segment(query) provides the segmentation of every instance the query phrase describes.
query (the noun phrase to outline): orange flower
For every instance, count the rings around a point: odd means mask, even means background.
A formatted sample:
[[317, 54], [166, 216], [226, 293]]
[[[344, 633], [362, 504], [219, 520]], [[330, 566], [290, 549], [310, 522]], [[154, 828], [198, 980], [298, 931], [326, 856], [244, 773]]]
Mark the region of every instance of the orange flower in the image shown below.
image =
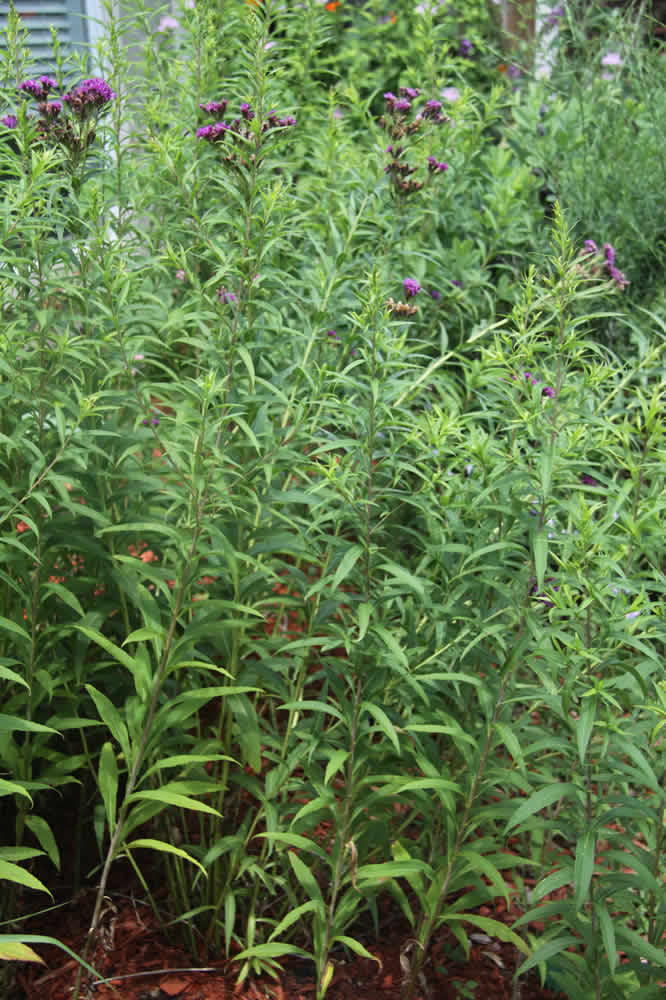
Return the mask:
[[397, 21], [397, 16], [393, 11], [389, 11], [389, 19], [392, 24], [395, 24]]
[[335, 12], [341, 5], [341, 0], [332, 0], [326, 4], [326, 9], [330, 12]]

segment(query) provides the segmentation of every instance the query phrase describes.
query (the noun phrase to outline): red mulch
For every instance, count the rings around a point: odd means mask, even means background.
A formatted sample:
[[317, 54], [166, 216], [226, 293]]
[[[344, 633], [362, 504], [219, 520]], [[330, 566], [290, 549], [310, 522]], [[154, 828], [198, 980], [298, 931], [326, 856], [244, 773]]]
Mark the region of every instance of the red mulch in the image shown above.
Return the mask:
[[[104, 946], [99, 948], [93, 965], [106, 977], [123, 976], [114, 982], [117, 992], [108, 984], [94, 985], [88, 996], [92, 1000], [221, 1000], [314, 1000], [316, 993], [312, 967], [300, 959], [285, 958], [280, 981], [263, 978], [235, 987], [235, 971], [225, 959], [211, 962], [208, 971], [191, 971], [193, 962], [180, 946], [176, 929], [171, 940], [166, 939], [149, 907], [114, 892], [103, 925]], [[556, 1000], [562, 996], [540, 987], [537, 976], [529, 975], [522, 980], [517, 994], [511, 977], [521, 960], [513, 946], [477, 934], [467, 961], [449, 930], [445, 927], [435, 936], [425, 970], [429, 993], [422, 992], [418, 1000], [460, 1000], [464, 997], [484, 1000]], [[395, 928], [381, 935], [378, 944], [369, 933], [365, 943], [369, 951], [381, 961], [381, 968], [377, 963], [350, 955], [335, 956], [335, 970], [326, 1000], [400, 1000], [400, 950], [410, 936], [397, 912], [391, 922]], [[70, 1000], [76, 973], [76, 963], [59, 949], [36, 945], [35, 949], [45, 960], [46, 966], [26, 963], [16, 965], [16, 984], [8, 1000]], [[91, 890], [81, 893], [77, 901], [41, 915], [25, 932], [53, 935], [80, 954], [92, 910], [95, 893]], [[492, 915], [509, 923], [517, 914], [496, 913]]]

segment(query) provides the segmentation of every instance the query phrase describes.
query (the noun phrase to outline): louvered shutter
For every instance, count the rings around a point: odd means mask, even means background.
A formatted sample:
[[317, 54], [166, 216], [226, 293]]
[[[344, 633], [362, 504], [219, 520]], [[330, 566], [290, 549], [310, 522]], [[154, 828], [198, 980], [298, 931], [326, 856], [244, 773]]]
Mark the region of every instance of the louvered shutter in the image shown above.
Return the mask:
[[[28, 31], [26, 43], [32, 54], [32, 64], [29, 71], [34, 75], [45, 74], [53, 71], [52, 41], [50, 27], [54, 25], [61, 43], [63, 56], [88, 40], [86, 22], [83, 16], [85, 12], [85, 0], [14, 0], [14, 6], [21, 19], [22, 25]], [[0, 27], [6, 28], [9, 11], [9, 0], [0, 0]], [[6, 44], [4, 37], [0, 37], [0, 47]]]

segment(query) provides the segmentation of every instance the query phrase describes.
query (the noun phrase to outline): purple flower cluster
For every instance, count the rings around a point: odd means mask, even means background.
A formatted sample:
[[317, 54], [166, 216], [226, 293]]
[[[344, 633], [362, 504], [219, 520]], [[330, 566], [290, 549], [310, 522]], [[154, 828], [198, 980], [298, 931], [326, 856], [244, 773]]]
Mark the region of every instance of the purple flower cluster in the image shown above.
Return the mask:
[[196, 133], [196, 137], [214, 143], [222, 140], [227, 132], [231, 131], [231, 126], [224, 122], [216, 122], [216, 123], [199, 128]]
[[30, 96], [37, 101], [46, 101], [49, 93], [53, 89], [57, 86], [57, 82], [54, 78], [47, 76], [41, 76], [38, 80], [28, 79], [19, 84], [19, 92]]
[[448, 164], [444, 162], [439, 161], [433, 156], [427, 156], [428, 170], [432, 173], [440, 173], [445, 172], [448, 168]]
[[[106, 81], [100, 78], [91, 78], [83, 81], [77, 86], [63, 95], [61, 100], [48, 100], [50, 93], [57, 85], [57, 81], [51, 76], [42, 76], [37, 79], [26, 79], [18, 85], [18, 94], [38, 102], [38, 119], [29, 116], [36, 127], [38, 141], [53, 143], [66, 148], [76, 160], [95, 139], [94, 122], [98, 116], [116, 96]], [[10, 114], [0, 120], [8, 128], [16, 128], [17, 116]], [[70, 115], [63, 114], [66, 105]], [[85, 124], [92, 118], [92, 124]]]
[[[390, 175], [394, 188], [399, 195], [406, 196], [423, 188], [423, 182], [411, 177], [418, 169], [402, 158], [406, 147], [398, 142], [414, 134], [428, 121], [438, 124], [450, 120], [441, 114], [441, 102], [434, 100], [428, 100], [422, 109], [409, 121], [409, 113], [412, 109], [412, 102], [421, 95], [420, 89], [411, 87], [400, 87], [398, 96], [389, 91], [383, 94], [386, 104], [385, 113], [380, 119], [380, 125], [389, 135], [392, 140], [384, 152], [391, 158], [384, 168], [384, 172]], [[429, 174], [440, 174], [448, 170], [448, 164], [438, 160], [433, 156], [428, 156], [427, 161]]]
[[459, 52], [461, 56], [466, 58], [470, 56], [473, 51], [474, 47], [473, 43], [467, 38], [463, 38], [460, 42], [459, 47]]
[[415, 279], [407, 278], [403, 280], [403, 287], [407, 298], [416, 296], [420, 291], [420, 283]]
[[217, 115], [224, 115], [228, 104], [227, 98], [219, 101], [210, 101], [199, 105], [200, 109], [210, 114]]
[[[628, 286], [629, 282], [624, 273], [619, 270], [616, 265], [616, 253], [614, 247], [609, 243], [604, 243], [601, 252], [595, 241], [589, 239], [584, 241], [584, 249], [582, 253], [584, 257], [592, 257], [599, 258], [603, 254], [602, 273], [606, 273], [615, 283], [620, 290], [624, 290]], [[590, 268], [590, 272], [594, 275], [599, 274], [599, 267], [595, 264]]]
[[[231, 122], [220, 121], [200, 127], [196, 132], [196, 137], [212, 143], [217, 143], [224, 139], [227, 133], [240, 136], [245, 139], [250, 139], [252, 133], [249, 124], [257, 115], [249, 102], [243, 102], [240, 106], [240, 116]], [[262, 124], [260, 132], [264, 133], [272, 129], [296, 126], [296, 120], [292, 115], [280, 119], [274, 110], [269, 110], [266, 120]], [[200, 104], [200, 109], [208, 114], [219, 116], [224, 114], [228, 105], [228, 99], [217, 100]], [[232, 154], [224, 158], [227, 162], [232, 163], [236, 161], [236, 153]]]
[[70, 108], [73, 114], [82, 122], [96, 115], [117, 96], [104, 79], [96, 77], [84, 80], [76, 87], [64, 95], [63, 100]]

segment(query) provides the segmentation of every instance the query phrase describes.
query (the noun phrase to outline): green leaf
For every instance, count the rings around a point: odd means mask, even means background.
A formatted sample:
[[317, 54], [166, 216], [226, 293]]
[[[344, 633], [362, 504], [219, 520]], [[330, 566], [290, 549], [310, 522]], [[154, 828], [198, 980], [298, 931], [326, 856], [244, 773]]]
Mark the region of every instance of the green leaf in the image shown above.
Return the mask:
[[540, 789], [519, 805], [509, 820], [505, 828], [505, 833], [535, 814], [567, 796], [575, 795], [577, 791], [576, 787], [571, 783], [556, 782]]
[[561, 935], [563, 936], [548, 940], [538, 947], [526, 961], [522, 963], [514, 975], [516, 979], [524, 974], [531, 969], [536, 967], [542, 963], [546, 963], [550, 959], [556, 955], [562, 953], [572, 945], [580, 945], [580, 939], [571, 935]]
[[324, 777], [324, 784], [327, 785], [331, 779], [341, 768], [349, 757], [351, 752], [343, 749], [340, 749], [333, 752], [327, 764]]
[[313, 874], [310, 870], [304, 863], [293, 851], [289, 851], [288, 856], [297, 879], [304, 889], [309, 898], [317, 903], [317, 909], [323, 918], [325, 914], [325, 907], [323, 898], [318, 884]]
[[512, 944], [520, 951], [529, 954], [529, 947], [523, 939], [504, 924], [492, 918], [485, 917], [472, 913], [454, 913], [445, 915], [437, 922], [464, 922], [477, 927], [489, 936], [493, 936], [504, 942]]
[[152, 765], [144, 774], [142, 780], [144, 781], [151, 775], [161, 770], [176, 767], [182, 767], [188, 770], [192, 765], [199, 764], [206, 764], [215, 761], [228, 761], [237, 765], [238, 762], [233, 758], [223, 754], [179, 754], [161, 760]]
[[133, 677], [137, 668], [135, 659], [128, 654], [122, 649], [112, 642], [97, 630], [78, 624], [76, 628], [97, 644], [114, 658], [119, 663], [127, 669]]
[[208, 873], [201, 863], [184, 850], [169, 843], [151, 838], [140, 838], [124, 845], [125, 849], [145, 848], [171, 854], [188, 861], [197, 866], [201, 870], [205, 877], [208, 877]]
[[328, 703], [316, 700], [303, 700], [284, 703], [278, 707], [282, 710], [315, 711], [322, 712], [329, 714], [340, 720], [342, 719], [342, 714], [336, 707]]
[[644, 959], [660, 968], [666, 968], [666, 952], [663, 948], [658, 948], [649, 943], [637, 932], [625, 926], [618, 924], [616, 928], [616, 936], [627, 942], [631, 949], [625, 948], [630, 957], [636, 957], [640, 959]]
[[587, 900], [591, 881], [594, 869], [594, 865], [596, 842], [596, 834], [592, 831], [588, 831], [577, 840], [574, 870], [574, 903], [576, 910], [580, 910]]
[[467, 860], [472, 870], [477, 872], [484, 876], [493, 887], [506, 899], [507, 909], [510, 907], [510, 899], [507, 885], [500, 872], [489, 859], [489, 858], [470, 848], [464, 848], [460, 853], [460, 857]]
[[27, 935], [19, 934], [17, 935], [0, 935], [0, 949], [4, 948], [11, 945], [16, 942], [31, 944], [44, 944], [56, 947], [62, 950], [81, 965], [95, 978], [99, 979], [103, 978], [101, 974], [81, 957], [64, 944], [58, 940], [49, 936], [37, 935]]
[[20, 794], [27, 798], [32, 803], [32, 798], [27, 790], [22, 785], [15, 782], [0, 778], [0, 797], [12, 794]]
[[115, 752], [111, 743], [107, 741], [103, 745], [100, 755], [98, 771], [98, 781], [103, 800], [108, 823], [109, 831], [112, 837], [115, 830], [116, 824], [117, 797], [118, 785], [118, 770]]
[[129, 736], [126, 726], [112, 702], [106, 696], [91, 685], [86, 683], [85, 687], [94, 702], [100, 717], [122, 750], [127, 764], [131, 761]]
[[354, 566], [363, 553], [363, 549], [361, 545], [357, 544], [351, 547], [345, 554], [337, 568], [331, 584], [331, 589], [335, 591], [352, 570]]
[[228, 891], [226, 894], [224, 904], [224, 925], [225, 947], [225, 953], [228, 957], [236, 916], [236, 898], [234, 892]]
[[31, 638], [28, 632], [16, 623], [0, 615], [0, 632], [2, 629], [20, 637], [27, 645], [31, 645]]
[[424, 602], [427, 598], [423, 582], [398, 564], [391, 562], [384, 562], [377, 568], [386, 570], [398, 583], [402, 584], [404, 588], [415, 593]]
[[377, 963], [381, 969], [382, 964], [380, 960], [369, 952], [361, 943], [346, 935], [337, 935], [332, 939], [331, 944], [332, 945], [339, 941], [353, 952], [361, 957], [369, 959]]
[[287, 914], [272, 931], [269, 937], [269, 941], [278, 936], [291, 926], [305, 914], [313, 910], [317, 910], [321, 911], [320, 905], [318, 901], [312, 899], [307, 902], [298, 906]]
[[579, 717], [575, 724], [576, 737], [580, 764], [584, 765], [585, 756], [596, 718], [596, 714], [597, 704], [595, 697], [584, 698]]
[[388, 629], [380, 625], [373, 625], [371, 631], [379, 637], [398, 663], [407, 669], [409, 665], [407, 657], [394, 636]]
[[275, 958], [287, 955], [298, 955], [304, 958], [314, 960], [312, 955], [306, 951], [293, 945], [285, 943], [265, 943], [254, 945], [234, 955], [234, 963], [249, 958]]
[[361, 641], [366, 635], [373, 609], [373, 607], [370, 603], [362, 602], [358, 607], [359, 631], [357, 638], [353, 641], [357, 642]]
[[573, 865], [566, 865], [566, 866], [545, 876], [536, 886], [533, 891], [531, 899], [536, 902], [567, 885], [573, 884], [574, 878], [574, 869]]
[[610, 967], [611, 974], [614, 973], [618, 958], [615, 937], [614, 925], [611, 917], [605, 905], [599, 902], [595, 902], [594, 906], [598, 919], [604, 947]]
[[[17, 673], [5, 666], [0, 665], [0, 678], [16, 683], [20, 684], [29, 690], [29, 686], [26, 680]], [[7, 662], [16, 662], [11, 660]]]
[[4, 714], [0, 714], [0, 733], [10, 733], [16, 731], [46, 733], [53, 733], [60, 735], [57, 730], [51, 728], [28, 720], [21, 719], [17, 717]]
[[9, 942], [4, 942], [4, 937], [0, 934], [0, 960], [9, 961], [30, 961], [45, 964], [43, 959], [39, 956], [27, 945], [17, 941]]
[[60, 870], [60, 859], [59, 850], [53, 833], [48, 823], [42, 817], [32, 814], [28, 814], [25, 819], [25, 823], [28, 828], [36, 838], [57, 869]]
[[548, 556], [548, 541], [546, 531], [541, 529], [535, 533], [533, 545], [535, 572], [537, 580], [536, 585], [538, 593], [541, 593], [543, 589]]
[[19, 866], [7, 861], [0, 860], [0, 880], [9, 881], [13, 883], [23, 885], [29, 888], [44, 892], [53, 898], [49, 889], [39, 880], [30, 873], [26, 871]]
[[307, 838], [299, 834], [291, 833], [267, 832], [258, 832], [253, 836], [264, 838], [271, 842], [281, 843], [296, 848], [300, 851], [307, 851], [315, 854], [327, 863], [329, 858], [324, 849], [314, 841]]
[[417, 860], [401, 860], [396, 861], [362, 865], [357, 871], [357, 879], [367, 879], [377, 883], [383, 882], [387, 879], [404, 878], [409, 879], [409, 877], [420, 873], [425, 875], [427, 879], [432, 879], [432, 867], [425, 862]]
[[170, 791], [167, 785], [161, 788], [155, 790], [135, 791], [127, 800], [128, 802], [140, 800], [145, 800], [158, 802], [165, 806], [171, 805], [186, 809], [190, 809], [215, 815], [221, 818], [221, 814], [214, 808], [200, 801], [183, 794]]
[[499, 721], [495, 723], [495, 732], [502, 742], [511, 756], [514, 763], [523, 771], [525, 770], [525, 763], [521, 746], [515, 733], [510, 726], [505, 723]]
[[360, 706], [360, 711], [364, 710], [374, 718], [380, 728], [392, 743], [397, 754], [400, 755], [401, 749], [397, 732], [384, 710], [378, 706], [368, 701], [363, 701]]

